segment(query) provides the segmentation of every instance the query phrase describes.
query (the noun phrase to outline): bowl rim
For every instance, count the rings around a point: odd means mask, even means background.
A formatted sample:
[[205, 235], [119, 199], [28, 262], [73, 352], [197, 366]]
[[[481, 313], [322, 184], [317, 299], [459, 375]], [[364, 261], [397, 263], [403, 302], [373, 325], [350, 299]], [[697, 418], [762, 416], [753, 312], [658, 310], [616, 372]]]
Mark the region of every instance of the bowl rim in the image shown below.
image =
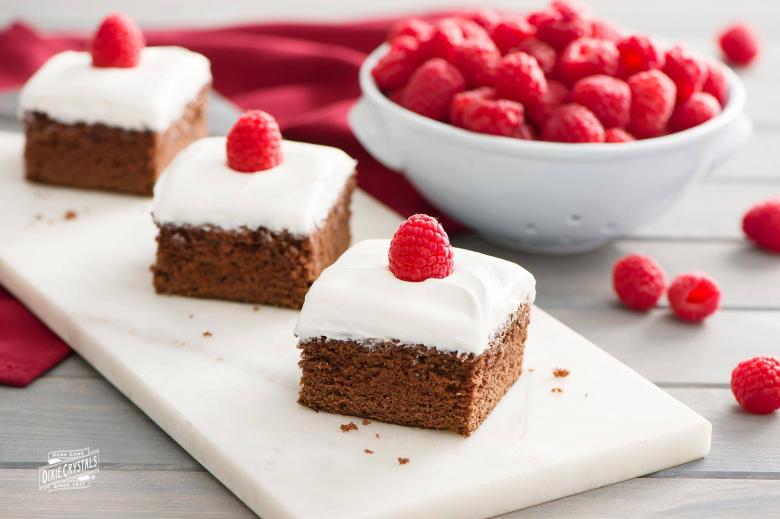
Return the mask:
[[695, 127], [672, 134], [624, 143], [563, 143], [543, 141], [531, 141], [499, 136], [476, 133], [414, 113], [390, 100], [377, 87], [371, 74], [371, 69], [390, 46], [385, 42], [372, 51], [363, 62], [359, 71], [359, 79], [362, 95], [373, 104], [406, 122], [465, 146], [485, 149], [498, 153], [543, 156], [554, 154], [557, 158], [588, 159], [637, 154], [645, 155], [672, 148], [683, 147], [694, 141], [699, 140], [715, 132], [735, 120], [745, 110], [746, 98], [744, 85], [731, 68], [710, 56], [704, 58], [722, 64], [729, 88], [729, 99], [724, 109], [714, 118]]

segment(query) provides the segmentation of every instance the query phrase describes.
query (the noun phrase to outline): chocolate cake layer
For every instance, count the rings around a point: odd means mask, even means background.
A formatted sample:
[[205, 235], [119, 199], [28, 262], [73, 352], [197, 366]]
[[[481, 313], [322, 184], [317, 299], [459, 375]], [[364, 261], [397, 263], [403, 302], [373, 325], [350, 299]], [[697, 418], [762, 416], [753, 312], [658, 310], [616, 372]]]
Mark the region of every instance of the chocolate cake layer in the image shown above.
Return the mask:
[[360, 342], [319, 338], [300, 341], [302, 378], [300, 382], [299, 403], [316, 410], [373, 419], [403, 425], [448, 430], [467, 436], [477, 429], [521, 374], [524, 347], [530, 318], [530, 305], [522, 305], [490, 343], [489, 349], [479, 355], [448, 352], [420, 345], [403, 345], [393, 341]]
[[163, 132], [129, 130], [98, 124], [64, 124], [49, 118], [46, 114], [37, 112], [25, 113], [24, 120], [26, 141], [24, 154], [26, 178], [35, 182], [88, 189], [95, 189], [151, 196], [156, 179], [177, 153], [193, 141], [207, 135], [205, 111], [209, 87], [205, 86], [193, 101], [187, 105], [182, 116]]
[[157, 239], [158, 245], [156, 264], [152, 267], [156, 292], [194, 297], [222, 299], [249, 303], [266, 304], [299, 309], [311, 285], [323, 270], [334, 262], [348, 247], [351, 240], [349, 224], [351, 196], [355, 186], [354, 175], [347, 183], [323, 224], [318, 230], [306, 237], [294, 236], [287, 232], [273, 232], [265, 228], [255, 229], [227, 230], [215, 227], [161, 225]]

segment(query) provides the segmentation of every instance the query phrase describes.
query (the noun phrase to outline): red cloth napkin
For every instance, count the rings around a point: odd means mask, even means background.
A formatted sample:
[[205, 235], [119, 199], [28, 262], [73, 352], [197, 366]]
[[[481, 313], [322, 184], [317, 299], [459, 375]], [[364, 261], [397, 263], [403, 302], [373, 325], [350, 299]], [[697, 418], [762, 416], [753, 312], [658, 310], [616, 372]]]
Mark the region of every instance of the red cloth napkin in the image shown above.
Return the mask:
[[[215, 89], [244, 109], [259, 108], [272, 113], [277, 119], [286, 138], [340, 147], [359, 161], [359, 186], [403, 215], [423, 212], [439, 216], [452, 231], [457, 225], [429, 205], [403, 177], [382, 167], [358, 143], [347, 125], [346, 114], [359, 95], [358, 69], [367, 54], [382, 42], [393, 19], [344, 24], [265, 24], [236, 26], [206, 30], [178, 30], [146, 32], [148, 45], [180, 45], [203, 54], [211, 60]], [[25, 386], [67, 355], [68, 348], [0, 287], [0, 384]], [[0, 90], [18, 87], [53, 54], [68, 49], [85, 49], [85, 34], [43, 35], [27, 25], [18, 23], [0, 32]]]

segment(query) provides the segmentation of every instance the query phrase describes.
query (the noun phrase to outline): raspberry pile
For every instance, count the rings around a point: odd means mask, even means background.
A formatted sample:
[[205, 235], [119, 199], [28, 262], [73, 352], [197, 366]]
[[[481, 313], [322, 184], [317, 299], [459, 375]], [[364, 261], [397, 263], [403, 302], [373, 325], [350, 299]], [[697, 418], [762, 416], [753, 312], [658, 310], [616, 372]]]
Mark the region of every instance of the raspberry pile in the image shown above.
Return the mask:
[[[721, 63], [703, 60], [679, 44], [666, 49], [645, 35], [627, 33], [609, 21], [594, 17], [585, 7], [565, 0], [553, 0], [548, 7], [523, 16], [486, 9], [433, 20], [410, 18], [397, 23], [388, 34], [388, 50], [371, 70], [377, 85], [391, 100], [418, 114], [474, 132], [520, 139], [576, 143], [600, 142], [617, 143], [655, 137], [686, 130], [716, 117], [728, 99], [727, 84]], [[720, 40], [725, 53], [735, 63], [749, 63], [758, 52], [755, 34], [742, 24], [724, 32]]]

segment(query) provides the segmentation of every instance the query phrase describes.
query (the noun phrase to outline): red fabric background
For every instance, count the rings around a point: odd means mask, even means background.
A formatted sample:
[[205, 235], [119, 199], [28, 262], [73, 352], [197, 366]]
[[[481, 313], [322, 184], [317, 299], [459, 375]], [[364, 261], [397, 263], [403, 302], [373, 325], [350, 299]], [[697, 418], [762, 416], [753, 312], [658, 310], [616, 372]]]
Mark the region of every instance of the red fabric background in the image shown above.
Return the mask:
[[[381, 43], [393, 20], [387, 19], [346, 24], [272, 24], [245, 25], [205, 30], [175, 30], [146, 32], [148, 45], [180, 45], [204, 54], [211, 60], [215, 89], [244, 109], [259, 108], [275, 115], [286, 138], [335, 146], [343, 149], [359, 160], [359, 186], [403, 215], [424, 212], [442, 217], [451, 230], [455, 226], [423, 200], [403, 177], [384, 168], [369, 156], [352, 135], [346, 120], [348, 110], [359, 95], [358, 69], [367, 54]], [[0, 384], [25, 386], [67, 355], [69, 349], [0, 286]], [[85, 35], [44, 35], [27, 25], [18, 23], [0, 32], [0, 90], [19, 87], [51, 55], [66, 49], [85, 49]]]

